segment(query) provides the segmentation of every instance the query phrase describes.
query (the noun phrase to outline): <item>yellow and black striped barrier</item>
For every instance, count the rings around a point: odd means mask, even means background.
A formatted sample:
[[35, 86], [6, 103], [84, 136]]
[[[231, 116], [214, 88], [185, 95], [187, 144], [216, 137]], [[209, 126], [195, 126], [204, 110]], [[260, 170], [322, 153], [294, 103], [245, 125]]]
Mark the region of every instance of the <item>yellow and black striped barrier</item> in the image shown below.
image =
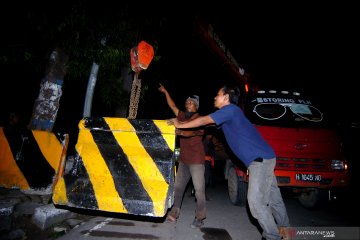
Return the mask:
[[68, 144], [68, 134], [55, 134], [51, 132], [34, 130], [29, 130], [25, 128], [20, 129], [11, 127], [0, 127], [0, 186], [7, 188], [18, 188], [24, 190], [34, 189], [35, 190], [40, 190], [52, 188], [53, 184], [57, 177], [58, 171], [62, 161], [64, 161]]
[[66, 170], [55, 186], [53, 196], [53, 204], [64, 205], [72, 207], [129, 214], [159, 217], [164, 216], [173, 202], [175, 163], [174, 157], [175, 139], [175, 128], [167, 124], [165, 120], [147, 120], [116, 118], [87, 118], [80, 121], [78, 138], [76, 146], [76, 155], [72, 162], [66, 162]]

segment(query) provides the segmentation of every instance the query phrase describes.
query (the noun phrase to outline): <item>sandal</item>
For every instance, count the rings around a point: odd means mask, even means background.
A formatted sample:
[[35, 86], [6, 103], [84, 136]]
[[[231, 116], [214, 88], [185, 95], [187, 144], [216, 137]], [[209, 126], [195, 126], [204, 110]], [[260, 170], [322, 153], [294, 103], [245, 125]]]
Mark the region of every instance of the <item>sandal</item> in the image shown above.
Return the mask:
[[166, 222], [176, 222], [177, 219], [169, 214], [166, 219]]

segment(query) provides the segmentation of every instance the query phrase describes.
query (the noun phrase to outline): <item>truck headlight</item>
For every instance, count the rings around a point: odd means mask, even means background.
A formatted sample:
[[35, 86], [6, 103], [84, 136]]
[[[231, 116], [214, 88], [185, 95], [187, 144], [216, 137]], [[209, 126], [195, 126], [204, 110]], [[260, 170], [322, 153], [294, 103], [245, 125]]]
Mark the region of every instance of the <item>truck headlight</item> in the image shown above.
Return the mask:
[[336, 170], [347, 170], [347, 163], [346, 165], [345, 161], [341, 160], [332, 160], [331, 165], [331, 169]]

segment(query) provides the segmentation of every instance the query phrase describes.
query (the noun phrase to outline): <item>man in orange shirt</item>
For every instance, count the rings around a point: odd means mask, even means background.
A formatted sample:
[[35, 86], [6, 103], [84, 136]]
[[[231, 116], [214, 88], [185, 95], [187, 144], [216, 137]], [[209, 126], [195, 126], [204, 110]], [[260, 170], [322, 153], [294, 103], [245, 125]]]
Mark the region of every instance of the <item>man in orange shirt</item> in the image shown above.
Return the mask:
[[[206, 217], [205, 179], [204, 175], [205, 171], [205, 164], [204, 166], [205, 156], [204, 147], [202, 141], [202, 137], [204, 133], [203, 128], [192, 128], [194, 129], [176, 130], [176, 133], [180, 141], [180, 151], [179, 164], [175, 181], [175, 189], [174, 204], [167, 217], [167, 221], [174, 222], [179, 217], [181, 204], [184, 192], [191, 177], [195, 190], [195, 194], [197, 201], [197, 205], [195, 213], [195, 218], [191, 226], [193, 228], [199, 228], [204, 225], [203, 221]], [[168, 92], [164, 86], [160, 84], [159, 91], [165, 94], [167, 103], [179, 121], [186, 122], [197, 118], [200, 116], [198, 112], [199, 104], [199, 97], [196, 95], [192, 95], [187, 98], [185, 102], [185, 112], [180, 110], [176, 105]]]

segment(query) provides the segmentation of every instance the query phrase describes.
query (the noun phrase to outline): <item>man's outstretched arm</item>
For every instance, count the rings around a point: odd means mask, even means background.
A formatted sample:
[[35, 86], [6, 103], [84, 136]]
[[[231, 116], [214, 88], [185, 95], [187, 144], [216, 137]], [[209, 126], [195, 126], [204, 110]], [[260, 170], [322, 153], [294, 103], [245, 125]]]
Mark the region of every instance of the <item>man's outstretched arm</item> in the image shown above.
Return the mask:
[[176, 116], [178, 116], [179, 110], [175, 103], [168, 92], [166, 88], [161, 84], [160, 83], [160, 87], [157, 89], [161, 92], [165, 94], [166, 100], [168, 105], [171, 109], [175, 115]]
[[209, 116], [211, 115], [205, 115], [207, 116], [202, 116], [187, 122], [181, 122], [174, 118], [168, 120], [168, 124], [172, 124], [173, 125], [177, 128], [194, 128], [202, 126], [211, 124], [215, 124], [214, 120]]

